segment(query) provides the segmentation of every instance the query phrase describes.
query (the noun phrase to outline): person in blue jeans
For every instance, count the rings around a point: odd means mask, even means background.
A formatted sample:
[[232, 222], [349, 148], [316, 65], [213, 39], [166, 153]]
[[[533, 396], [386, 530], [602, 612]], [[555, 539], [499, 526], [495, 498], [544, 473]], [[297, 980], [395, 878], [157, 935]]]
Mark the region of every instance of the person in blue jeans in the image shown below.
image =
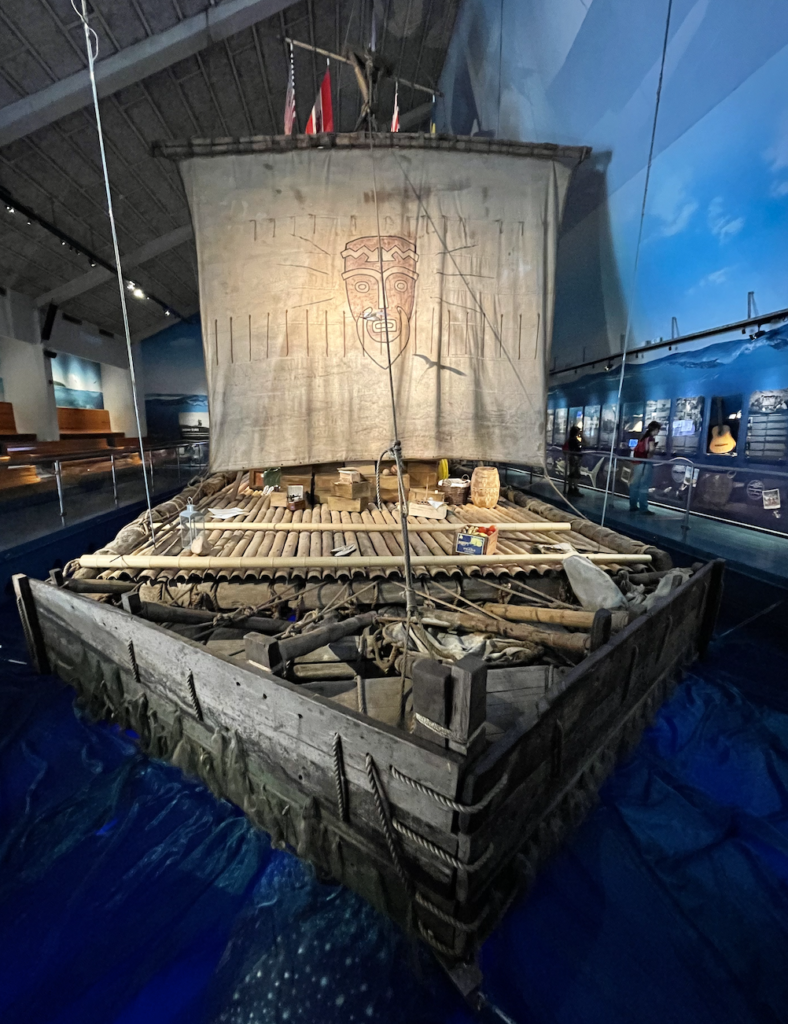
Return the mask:
[[[653, 480], [654, 470], [653, 464], [648, 461], [637, 461], [633, 467], [629, 487], [630, 512], [634, 513], [639, 511], [643, 514], [656, 514], [648, 508], [649, 489]], [[650, 460], [657, 448], [656, 438], [661, 428], [661, 423], [652, 420], [633, 451], [633, 458], [640, 460]]]

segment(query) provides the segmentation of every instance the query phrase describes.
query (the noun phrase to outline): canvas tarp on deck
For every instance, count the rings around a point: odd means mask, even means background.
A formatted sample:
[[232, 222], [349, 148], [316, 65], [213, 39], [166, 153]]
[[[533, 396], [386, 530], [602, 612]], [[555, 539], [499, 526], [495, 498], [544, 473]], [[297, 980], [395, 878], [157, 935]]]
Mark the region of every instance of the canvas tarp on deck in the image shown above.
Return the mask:
[[553, 307], [556, 240], [566, 189], [582, 150], [505, 144], [461, 140], [438, 147], [419, 137], [373, 148], [360, 136], [356, 145], [305, 145], [272, 138], [268, 149], [247, 154], [218, 143], [180, 163], [193, 216], [198, 255], [204, 344], [208, 378], [214, 469], [301, 464], [376, 457], [394, 437], [387, 365], [390, 348], [399, 431], [405, 458], [461, 457], [491, 461], [525, 461], [542, 456], [545, 396]]

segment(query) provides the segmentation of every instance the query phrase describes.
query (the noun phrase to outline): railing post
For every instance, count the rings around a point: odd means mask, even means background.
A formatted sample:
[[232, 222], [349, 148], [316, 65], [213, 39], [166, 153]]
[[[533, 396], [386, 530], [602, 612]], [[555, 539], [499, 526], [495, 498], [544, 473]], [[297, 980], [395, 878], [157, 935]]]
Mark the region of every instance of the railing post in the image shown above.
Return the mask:
[[690, 471], [689, 480], [687, 491], [687, 499], [683, 518], [682, 531], [683, 538], [685, 538], [689, 528], [689, 522], [690, 510], [695, 469], [692, 462], [688, 459]]
[[65, 521], [66, 515], [62, 480], [61, 465], [59, 460], [54, 463], [56, 482], [59, 504], [59, 510], [61, 519]]
[[153, 491], [153, 466], [152, 449], [148, 450], [149, 462], [150, 484], [151, 493]]
[[118, 496], [116, 472], [115, 458], [114, 454], [111, 454], [111, 468], [112, 484], [114, 500], [115, 505], [117, 506], [119, 502]]

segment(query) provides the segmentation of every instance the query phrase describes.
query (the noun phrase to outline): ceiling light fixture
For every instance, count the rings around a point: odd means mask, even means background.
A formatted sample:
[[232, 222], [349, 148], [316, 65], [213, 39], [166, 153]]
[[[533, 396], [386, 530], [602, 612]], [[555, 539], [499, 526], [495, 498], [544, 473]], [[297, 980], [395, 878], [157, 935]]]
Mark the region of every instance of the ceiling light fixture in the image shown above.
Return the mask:
[[137, 286], [138, 287], [134, 287], [132, 292], [133, 296], [139, 299], [145, 299], [146, 297], [145, 293], [141, 288]]

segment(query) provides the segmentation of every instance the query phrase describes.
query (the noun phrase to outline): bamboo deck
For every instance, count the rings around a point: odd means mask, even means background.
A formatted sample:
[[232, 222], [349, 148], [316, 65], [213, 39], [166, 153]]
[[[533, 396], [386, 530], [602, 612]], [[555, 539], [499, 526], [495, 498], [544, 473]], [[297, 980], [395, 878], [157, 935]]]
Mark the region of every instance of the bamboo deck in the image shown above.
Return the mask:
[[[334, 581], [368, 578], [372, 581], [402, 577], [401, 569], [396, 566], [355, 567], [310, 565], [310, 560], [329, 559], [333, 549], [355, 544], [358, 554], [372, 558], [402, 556], [401, 538], [395, 530], [400, 518], [392, 503], [379, 510], [372, 504], [362, 513], [330, 511], [325, 503], [297, 512], [270, 507], [270, 498], [245, 486], [237, 489], [234, 481], [195, 503], [199, 509], [240, 507], [245, 511], [228, 530], [226, 522], [206, 533], [216, 558], [302, 558], [303, 565], [287, 568], [270, 567], [204, 568], [197, 558], [193, 570], [186, 556], [179, 567], [162, 569], [122, 567], [97, 571], [96, 579], [133, 580], [140, 583], [190, 582], [223, 583]], [[452, 533], [434, 531], [435, 521], [409, 516], [411, 557], [418, 558], [435, 556], [450, 559], [449, 564], [431, 566], [414, 564], [415, 578], [468, 576], [497, 577], [549, 576], [561, 572], [560, 545], [569, 545], [575, 552], [609, 556], [626, 555], [620, 562], [613, 558], [603, 567], [613, 573], [639, 553], [647, 565], [651, 548], [578, 520], [569, 530], [551, 533], [527, 529], [530, 523], [541, 527], [554, 521], [552, 508], [534, 500], [529, 507], [521, 507], [505, 496], [494, 509], [481, 509], [473, 505], [451, 506], [446, 522], [450, 524], [523, 524], [522, 530], [501, 531], [498, 542], [498, 555], [539, 555], [535, 563], [490, 565], [483, 562], [452, 561], [454, 542]], [[176, 513], [158, 526], [155, 544], [149, 536], [123, 554], [133, 556], [174, 556], [182, 554]], [[279, 526], [276, 531], [243, 531], [246, 524]], [[600, 531], [605, 541], [588, 536], [587, 532]], [[555, 561], [541, 558], [552, 550], [557, 554]], [[320, 524], [318, 531], [305, 528], [308, 523]], [[290, 531], [281, 528], [289, 523], [298, 528]], [[363, 523], [364, 531], [353, 529]]]

